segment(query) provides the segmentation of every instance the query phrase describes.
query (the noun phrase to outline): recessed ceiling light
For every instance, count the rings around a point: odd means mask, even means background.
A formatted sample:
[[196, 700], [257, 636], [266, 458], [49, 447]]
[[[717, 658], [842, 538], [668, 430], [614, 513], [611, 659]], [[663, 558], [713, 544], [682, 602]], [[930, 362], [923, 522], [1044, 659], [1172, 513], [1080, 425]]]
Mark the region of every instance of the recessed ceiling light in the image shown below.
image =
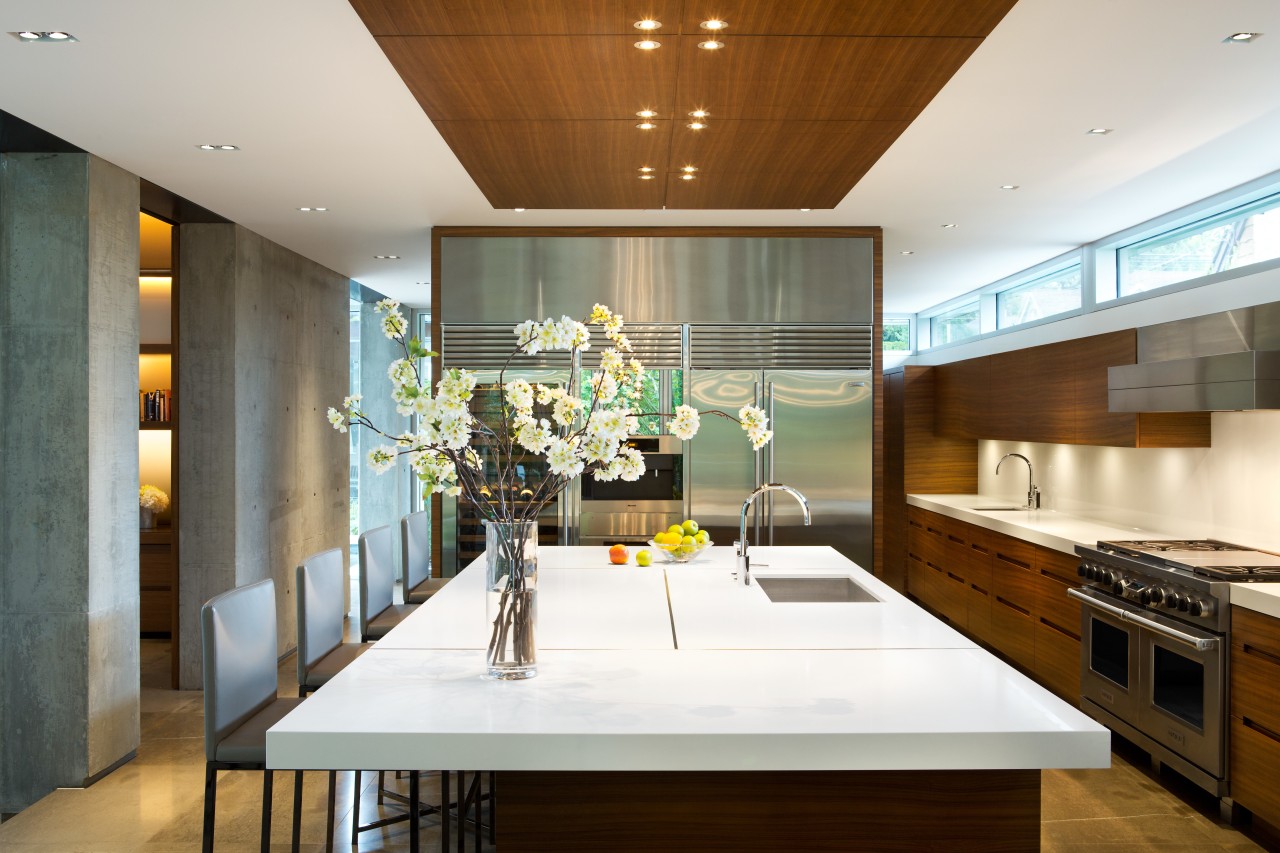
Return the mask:
[[1088, 130], [1087, 135], [1105, 135], [1111, 133], [1113, 129], [1100, 127], [1096, 127]]
[[400, 256], [396, 255], [375, 255], [374, 258], [382, 260], [393, 259], [400, 259]]
[[633, 26], [638, 29], [648, 31], [655, 30], [661, 27], [661, 23], [659, 21], [652, 19], [643, 19], [634, 23]]
[[682, 180], [691, 181], [697, 177], [691, 173], [685, 173], [680, 176]]
[[195, 146], [201, 150], [210, 151], [235, 151], [240, 150], [238, 146], [225, 144], [202, 144], [197, 146]]
[[22, 42], [27, 43], [67, 43], [79, 41], [75, 37], [64, 31], [17, 31], [9, 33]]
[[700, 27], [707, 30], [716, 31], [725, 29], [728, 25], [726, 21], [718, 19], [710, 19], [700, 23]]
[[1019, 189], [1019, 185], [1001, 185], [999, 188], [1002, 190], [1010, 191]]
[[522, 213], [526, 211], [526, 208], [520, 207], [516, 207], [518, 208], [513, 208], [513, 211], [518, 213]]
[[1248, 43], [1261, 36], [1263, 33], [1253, 32], [1238, 32], [1232, 34], [1223, 40], [1226, 43]]
[[636, 125], [637, 128], [643, 130], [650, 130], [654, 129], [658, 126], [650, 121], [646, 121]]
[[689, 116], [698, 119], [707, 118], [711, 115], [708, 111], [701, 109], [696, 109], [688, 113]]
[[957, 224], [953, 223], [941, 224], [941, 227], [945, 229], [953, 229], [957, 227]]
[[695, 121], [687, 124], [687, 128], [691, 130], [697, 131], [705, 128], [706, 124], [699, 121]]
[[639, 167], [638, 171], [645, 173], [651, 173], [656, 171], [655, 167], [646, 166], [642, 166], [644, 167]]
[[914, 254], [914, 251], [910, 250], [904, 250], [899, 252], [902, 255], [910, 255]]
[[705, 50], [716, 50], [724, 47], [724, 43], [717, 40], [712, 39], [704, 41], [698, 43], [698, 47]]
[[697, 167], [690, 165], [686, 165], [681, 168], [681, 171], [687, 173], [693, 173], [698, 171]]
[[635, 114], [639, 117], [647, 119], [657, 117], [658, 113], [656, 111], [648, 109], [643, 110], [639, 111]]
[[653, 50], [660, 47], [661, 43], [655, 40], [646, 39], [634, 43], [635, 47], [642, 50]]
[[653, 180], [655, 176], [651, 174], [643, 174], [638, 176], [640, 180]]

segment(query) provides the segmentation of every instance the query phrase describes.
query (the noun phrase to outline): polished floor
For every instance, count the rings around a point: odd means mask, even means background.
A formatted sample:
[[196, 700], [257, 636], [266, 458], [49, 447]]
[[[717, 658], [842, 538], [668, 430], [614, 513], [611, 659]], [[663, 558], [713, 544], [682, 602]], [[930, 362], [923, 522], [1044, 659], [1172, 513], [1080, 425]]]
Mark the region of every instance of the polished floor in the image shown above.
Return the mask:
[[[142, 683], [142, 742], [137, 758], [88, 789], [60, 789], [0, 826], [0, 851], [7, 853], [189, 853], [200, 849], [203, 785], [203, 718], [200, 692], [168, 690], [168, 643], [143, 640]], [[1110, 770], [1045, 771], [1042, 798], [1042, 850], [1048, 853], [1083, 853], [1087, 851], [1157, 851], [1206, 853], [1267, 850], [1243, 831], [1219, 822], [1215, 801], [1167, 774], [1159, 782], [1144, 763], [1142, 754], [1119, 743]], [[224, 773], [219, 784], [217, 850], [226, 853], [257, 851], [261, 792], [260, 773]], [[335, 850], [402, 851], [409, 849], [405, 823], [362, 834], [357, 848], [348, 848], [351, 827], [353, 773], [339, 774]], [[304, 784], [302, 851], [323, 851], [325, 774], [308, 772]], [[289, 850], [293, 774], [279, 773], [274, 792], [273, 850]], [[375, 802], [376, 774], [366, 773], [363, 786], [361, 822], [398, 813], [391, 805], [380, 811]], [[295, 662], [289, 657], [280, 666], [281, 695], [296, 695]], [[423, 820], [422, 850], [439, 850], [439, 823], [432, 817]], [[438, 802], [438, 786], [424, 782], [423, 800]], [[470, 834], [467, 849], [475, 850]]]

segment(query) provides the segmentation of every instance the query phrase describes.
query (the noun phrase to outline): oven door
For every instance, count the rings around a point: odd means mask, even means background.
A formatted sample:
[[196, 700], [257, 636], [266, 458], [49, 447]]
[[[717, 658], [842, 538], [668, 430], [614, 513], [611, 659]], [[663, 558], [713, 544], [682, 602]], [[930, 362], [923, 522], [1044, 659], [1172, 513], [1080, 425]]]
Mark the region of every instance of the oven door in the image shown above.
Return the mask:
[[1068, 594], [1085, 604], [1081, 609], [1081, 696], [1132, 726], [1138, 726], [1140, 701], [1139, 626], [1125, 621], [1123, 615], [1127, 607], [1090, 589], [1071, 589]]
[[1140, 681], [1143, 686], [1142, 704], [1139, 710], [1139, 728], [1153, 739], [1219, 778], [1224, 776], [1225, 752], [1224, 705], [1225, 649], [1221, 637], [1182, 623], [1159, 624], [1172, 621], [1154, 616], [1155, 625], [1142, 627], [1140, 638]]

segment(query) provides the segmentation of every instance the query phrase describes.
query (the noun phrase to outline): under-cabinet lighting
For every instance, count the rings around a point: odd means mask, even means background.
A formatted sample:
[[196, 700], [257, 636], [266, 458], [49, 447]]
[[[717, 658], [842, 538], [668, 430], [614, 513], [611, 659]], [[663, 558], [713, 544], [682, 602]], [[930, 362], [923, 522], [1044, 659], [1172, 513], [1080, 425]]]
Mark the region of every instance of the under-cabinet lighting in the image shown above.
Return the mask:
[[812, 208], [802, 208], [801, 207], [800, 212], [811, 212]]
[[642, 50], [653, 50], [660, 47], [661, 43], [655, 40], [646, 39], [634, 43], [635, 47]]
[[516, 207], [518, 208], [513, 208], [513, 211], [518, 213], [522, 213], [526, 211], [526, 208], [520, 207]]
[[638, 29], [648, 31], [656, 30], [661, 27], [661, 23], [659, 21], [652, 19], [644, 19], [635, 22], [633, 26]]

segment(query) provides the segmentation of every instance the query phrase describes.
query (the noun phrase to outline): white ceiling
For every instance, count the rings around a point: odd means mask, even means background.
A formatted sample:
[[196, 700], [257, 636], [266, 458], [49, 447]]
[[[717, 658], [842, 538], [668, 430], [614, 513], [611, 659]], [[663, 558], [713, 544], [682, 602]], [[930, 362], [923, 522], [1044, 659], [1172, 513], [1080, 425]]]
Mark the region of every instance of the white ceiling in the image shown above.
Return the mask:
[[[891, 149], [834, 211], [512, 211], [491, 209], [397, 76], [346, 0], [219, 0], [201, 3], [165, 0], [8, 0], [0, 8], [0, 31], [66, 30], [80, 39], [77, 44], [24, 44], [0, 34], [0, 107], [374, 289], [415, 305], [426, 305], [430, 263], [429, 229], [434, 225], [881, 225], [885, 233], [885, 311], [905, 313], [922, 309], [1153, 216], [1280, 169], [1280, 4], [1273, 0], [1022, 0]], [[1267, 34], [1251, 44], [1223, 45], [1224, 36], [1242, 30]], [[200, 152], [204, 142], [240, 145], [238, 152]], [[1096, 125], [1115, 129], [1104, 137], [1085, 135]], [[300, 206], [327, 206], [328, 213], [300, 213]], [[400, 254], [399, 261], [375, 261], [375, 254]]]

